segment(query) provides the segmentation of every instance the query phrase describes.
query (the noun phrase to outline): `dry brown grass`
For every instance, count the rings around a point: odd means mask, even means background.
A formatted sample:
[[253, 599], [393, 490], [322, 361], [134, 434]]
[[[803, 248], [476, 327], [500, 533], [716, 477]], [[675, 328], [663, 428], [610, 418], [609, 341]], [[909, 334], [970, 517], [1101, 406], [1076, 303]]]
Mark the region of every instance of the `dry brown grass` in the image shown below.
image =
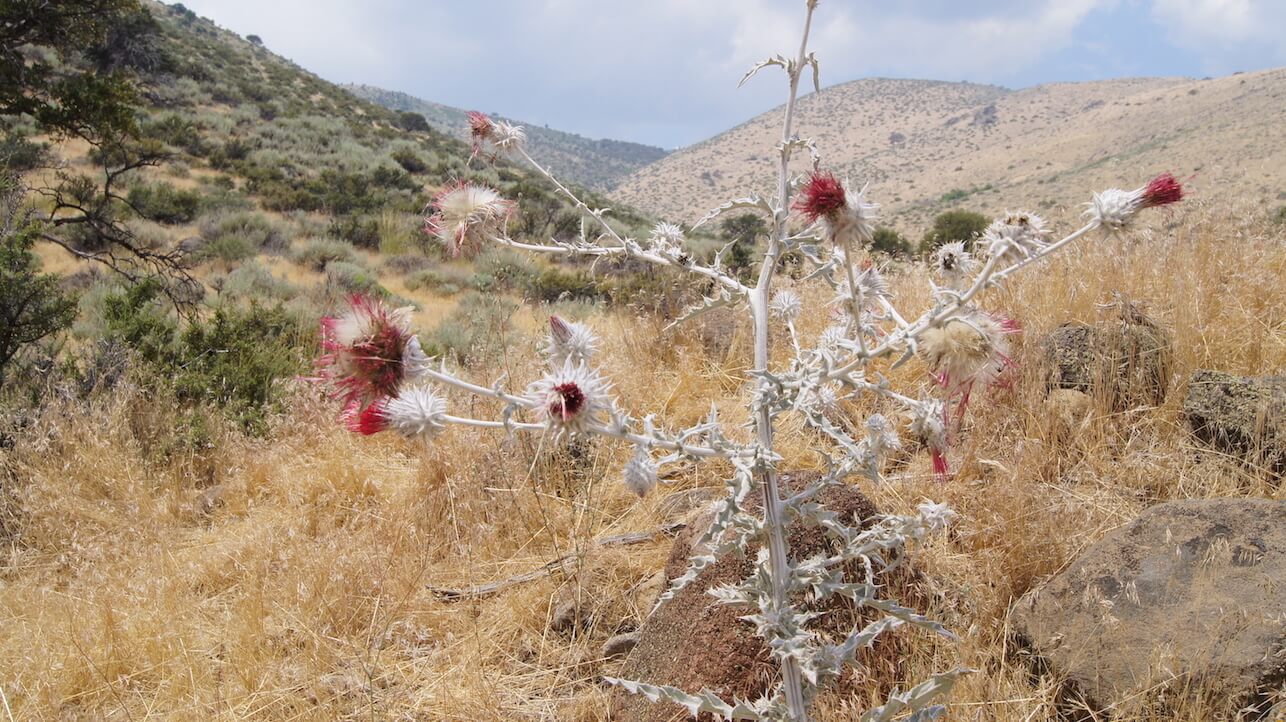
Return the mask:
[[[211, 449], [167, 460], [145, 441], [176, 421], [166, 401], [123, 390], [90, 406], [52, 406], [4, 457], [4, 548], [0, 583], [0, 684], [14, 719], [498, 720], [513, 719], [603, 719], [607, 693], [595, 681], [620, 665], [597, 659], [599, 645], [625, 621], [640, 619], [648, 605], [640, 589], [664, 565], [667, 543], [595, 548], [594, 537], [657, 527], [661, 499], [681, 489], [719, 484], [716, 465], [681, 471], [673, 486], [637, 502], [616, 479], [627, 450], [601, 443], [573, 455], [541, 440], [455, 429], [431, 449], [390, 438], [355, 438], [335, 428], [332, 408], [301, 387], [266, 441], [222, 432]], [[1012, 388], [978, 400], [951, 459], [960, 474], [948, 485], [932, 480], [920, 455], [892, 473], [894, 483], [868, 492], [888, 511], [908, 511], [924, 497], [950, 501], [962, 516], [951, 535], [915, 553], [937, 600], [932, 611], [963, 638], [957, 645], [916, 636], [900, 674], [909, 681], [958, 664], [978, 669], [954, 694], [951, 719], [1010, 721], [1052, 719], [1058, 686], [1015, 660], [1007, 638], [1009, 604], [1110, 530], [1159, 500], [1221, 496], [1286, 497], [1286, 491], [1253, 471], [1195, 447], [1182, 425], [1180, 405], [1186, 373], [1203, 365], [1251, 375], [1286, 369], [1286, 242], [1281, 228], [1236, 221], [1249, 210], [1190, 207], [1125, 240], [1092, 240], [987, 300], [1022, 321], [1028, 330], [1020, 354], [1029, 370], [1035, 366], [1034, 339], [1065, 320], [1095, 320], [1107, 312], [1096, 308], [1119, 290], [1175, 332], [1175, 381], [1164, 406], [1112, 412], [1101, 405], [1071, 437], [1048, 421], [1038, 375], [1029, 371]], [[713, 397], [728, 421], [744, 419], [744, 362], [708, 358], [691, 332], [663, 333], [656, 322], [606, 314], [593, 322], [606, 338], [608, 366], [625, 407], [689, 423], [702, 416]], [[447, 602], [426, 587], [474, 585], [529, 570], [570, 551], [580, 553], [572, 573], [519, 585], [487, 599]], [[553, 610], [569, 594], [587, 598], [596, 612], [585, 627], [568, 638], [547, 629]], [[530, 342], [511, 348], [484, 373], [527, 380], [539, 363]], [[1196, 696], [1172, 711], [1153, 709], [1142, 695], [1136, 708], [1117, 710], [1120, 720], [1206, 719]], [[815, 439], [787, 424], [782, 451], [793, 466], [813, 466]], [[822, 719], [850, 719], [869, 699], [826, 699]], [[906, 303], [924, 299], [920, 270], [899, 279]], [[895, 383], [916, 387], [926, 377], [911, 363], [895, 374]], [[199, 497], [217, 486], [221, 503], [208, 516], [198, 511]], [[819, 331], [825, 318], [805, 319], [805, 335]]]

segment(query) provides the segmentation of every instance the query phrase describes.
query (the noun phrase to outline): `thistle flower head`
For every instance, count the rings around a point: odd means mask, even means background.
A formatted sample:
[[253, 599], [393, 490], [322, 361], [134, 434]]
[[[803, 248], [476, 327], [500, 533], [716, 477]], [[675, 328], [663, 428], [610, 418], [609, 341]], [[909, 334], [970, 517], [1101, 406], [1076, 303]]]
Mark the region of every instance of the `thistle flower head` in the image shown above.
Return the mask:
[[561, 367], [567, 364], [577, 365], [590, 362], [597, 349], [597, 339], [593, 333], [585, 324], [567, 321], [557, 316], [551, 316], [549, 320], [550, 329], [543, 352], [552, 367]]
[[892, 425], [884, 415], [876, 413], [871, 415], [866, 421], [868, 445], [873, 454], [879, 457], [890, 451], [901, 449], [901, 443]]
[[820, 335], [818, 343], [818, 349], [824, 352], [833, 354], [841, 350], [848, 341], [848, 333], [847, 324], [842, 323], [834, 323], [826, 327]]
[[958, 514], [950, 508], [947, 503], [936, 503], [927, 500], [918, 506], [918, 511], [923, 522], [929, 531], [936, 531], [945, 529]]
[[959, 291], [964, 289], [977, 270], [978, 262], [966, 248], [963, 242], [957, 241], [944, 244], [938, 248], [934, 255], [934, 268], [939, 276], [943, 279], [947, 287]]
[[845, 182], [841, 182], [830, 172], [817, 171], [811, 174], [800, 190], [800, 195], [791, 206], [810, 223], [820, 223], [826, 240], [841, 246], [869, 244], [873, 238], [877, 216], [878, 205], [868, 202], [863, 191], [853, 191]]
[[977, 241], [985, 256], [996, 258], [1008, 257], [1012, 260], [1019, 257], [1027, 257], [1045, 248], [1049, 232], [1043, 219], [1038, 215], [1026, 212], [1008, 212], [1003, 216], [993, 221]]
[[931, 453], [933, 470], [936, 475], [943, 478], [948, 472], [946, 454], [949, 442], [946, 421], [946, 407], [942, 401], [935, 399], [924, 399], [915, 405], [911, 413], [911, 431], [927, 446]]
[[323, 354], [317, 361], [319, 378], [333, 387], [335, 394], [343, 399], [346, 406], [359, 406], [377, 399], [396, 395], [402, 384], [422, 371], [421, 358], [426, 365], [427, 360], [410, 330], [408, 308], [390, 309], [378, 300], [362, 295], [350, 296], [348, 310], [338, 316], [321, 319], [321, 339]]
[[459, 182], [442, 190], [431, 203], [434, 213], [426, 219], [426, 231], [442, 240], [453, 256], [473, 255], [489, 236], [503, 231], [504, 226], [515, 207], [512, 202], [502, 198], [498, 192], [486, 187], [464, 182]]
[[1017, 325], [1011, 321], [980, 312], [973, 312], [961, 318], [953, 319], [942, 325], [927, 329], [920, 337], [919, 352], [940, 383], [952, 394], [966, 392], [974, 383], [989, 384], [1012, 362], [1007, 336], [1017, 330]]
[[532, 401], [539, 419], [561, 433], [584, 433], [600, 422], [602, 415], [612, 407], [608, 395], [610, 385], [584, 364], [573, 364], [568, 362], [531, 384], [527, 391], [527, 397]]
[[677, 253], [682, 250], [685, 238], [682, 228], [678, 225], [666, 222], [658, 222], [651, 231], [648, 241], [650, 249], [658, 253], [665, 254]]
[[623, 480], [625, 487], [639, 496], [643, 497], [655, 487], [658, 481], [658, 466], [644, 446], [637, 446], [634, 454], [623, 468]]
[[487, 115], [477, 111], [469, 111], [467, 115], [473, 152], [476, 156], [485, 142], [492, 139], [496, 126]]
[[797, 293], [789, 289], [782, 289], [777, 292], [769, 303], [769, 309], [772, 314], [785, 321], [792, 322], [799, 316], [802, 310], [802, 300]]
[[428, 387], [411, 387], [402, 390], [396, 396], [379, 399], [360, 411], [346, 415], [345, 422], [350, 431], [368, 435], [392, 429], [407, 438], [419, 438], [431, 440], [441, 433], [446, 423], [446, 404], [444, 399]]
[[1117, 230], [1126, 226], [1138, 210], [1171, 204], [1182, 200], [1184, 193], [1181, 183], [1170, 173], [1162, 173], [1142, 187], [1129, 192], [1119, 189], [1109, 189], [1094, 195], [1085, 214], [1095, 223], [1111, 230]]

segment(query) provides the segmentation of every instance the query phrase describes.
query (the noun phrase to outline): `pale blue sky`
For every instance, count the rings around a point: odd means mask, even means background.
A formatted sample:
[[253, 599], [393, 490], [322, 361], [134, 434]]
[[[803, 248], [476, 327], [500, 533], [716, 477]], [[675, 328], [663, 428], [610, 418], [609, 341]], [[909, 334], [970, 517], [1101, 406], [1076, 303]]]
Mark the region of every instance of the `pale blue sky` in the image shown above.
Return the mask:
[[[259, 34], [269, 48], [331, 81], [368, 83], [455, 106], [495, 113], [586, 135], [636, 141], [672, 148], [697, 142], [783, 102], [782, 73], [768, 72], [737, 91], [736, 82], [753, 61], [778, 53], [794, 54], [803, 17], [804, 0], [227, 0], [184, 0], [188, 7], [238, 34]], [[1286, 0], [905, 0], [823, 0], [816, 13], [813, 47], [821, 60], [823, 86], [869, 76], [981, 82], [1018, 88], [1046, 82], [1136, 76], [1207, 76], [1286, 65]]]

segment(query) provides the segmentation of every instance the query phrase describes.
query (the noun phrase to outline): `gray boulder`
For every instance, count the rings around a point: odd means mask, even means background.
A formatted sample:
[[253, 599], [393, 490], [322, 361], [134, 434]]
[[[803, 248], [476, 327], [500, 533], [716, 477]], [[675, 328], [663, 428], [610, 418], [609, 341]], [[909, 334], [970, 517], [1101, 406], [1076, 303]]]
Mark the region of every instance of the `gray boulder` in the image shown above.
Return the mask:
[[1262, 467], [1279, 476], [1286, 472], [1286, 376], [1244, 377], [1211, 370], [1197, 370], [1190, 379], [1184, 404], [1184, 414], [1195, 436], [1220, 451], [1240, 458], [1253, 465]]
[[1016, 604], [1012, 617], [1019, 640], [1065, 683], [1066, 695], [1099, 711], [1198, 693], [1215, 719], [1263, 719], [1286, 681], [1286, 501], [1251, 499], [1173, 501], [1155, 506], [1089, 548], [1063, 572]]
[[1044, 347], [1049, 384], [1052, 388], [1072, 389], [1107, 401], [1109, 406], [1118, 409], [1141, 404], [1158, 405], [1164, 401], [1171, 379], [1172, 349], [1169, 333], [1137, 312], [1116, 321], [1091, 326], [1077, 323], [1065, 324], [1054, 330], [1045, 340]]

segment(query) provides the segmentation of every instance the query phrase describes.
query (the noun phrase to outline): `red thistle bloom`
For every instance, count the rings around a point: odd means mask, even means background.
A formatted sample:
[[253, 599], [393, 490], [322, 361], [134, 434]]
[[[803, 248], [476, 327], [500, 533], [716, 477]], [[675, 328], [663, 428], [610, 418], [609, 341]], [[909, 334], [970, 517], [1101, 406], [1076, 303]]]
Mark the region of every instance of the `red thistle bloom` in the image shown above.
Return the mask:
[[830, 217], [846, 205], [846, 191], [842, 183], [831, 172], [813, 172], [801, 190], [800, 195], [792, 205], [792, 209], [798, 211], [811, 223], [821, 218]]
[[560, 419], [565, 422], [572, 420], [585, 408], [587, 399], [586, 394], [575, 382], [566, 382], [553, 387], [548, 401], [547, 411], [549, 416]]
[[1182, 185], [1171, 173], [1163, 173], [1155, 178], [1146, 185], [1141, 196], [1140, 208], [1150, 208], [1179, 202], [1184, 196]]
[[319, 380], [331, 384], [335, 395], [345, 400], [345, 414], [356, 413], [361, 404], [396, 395], [406, 373], [404, 358], [413, 340], [405, 310], [389, 309], [379, 301], [356, 293], [349, 300], [350, 310], [337, 317], [326, 317], [321, 320], [322, 355], [317, 362]]
[[384, 408], [386, 403], [386, 399], [379, 399], [369, 405], [364, 409], [354, 406], [342, 415], [343, 424], [349, 431], [365, 435], [372, 435], [387, 430], [389, 426], [389, 418]]

